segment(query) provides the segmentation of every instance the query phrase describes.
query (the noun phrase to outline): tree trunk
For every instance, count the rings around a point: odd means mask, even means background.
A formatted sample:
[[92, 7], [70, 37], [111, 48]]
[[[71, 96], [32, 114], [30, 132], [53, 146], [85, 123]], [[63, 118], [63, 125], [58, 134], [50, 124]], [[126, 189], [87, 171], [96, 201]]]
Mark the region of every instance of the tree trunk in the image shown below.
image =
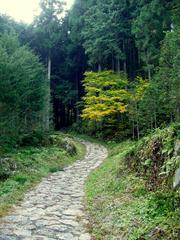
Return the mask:
[[148, 79], [151, 80], [151, 71], [148, 67]]
[[179, 107], [177, 103], [176, 110], [176, 117], [175, 118], [178, 123], [180, 116], [179, 118], [180, 114]]
[[101, 72], [102, 70], [101, 64], [99, 62], [98, 64], [98, 72]]
[[155, 128], [157, 128], [157, 115], [155, 110], [154, 115], [154, 120]]
[[48, 60], [48, 81], [50, 84], [51, 76], [51, 57], [49, 53]]
[[127, 73], [127, 67], [126, 60], [124, 60], [124, 72]]
[[66, 127], [69, 126], [70, 118], [70, 111], [69, 106], [66, 106], [66, 125], [65, 123]]
[[[126, 57], [125, 57], [123, 64], [124, 72], [127, 73], [127, 66], [126, 61]], [[125, 55], [126, 56], [126, 51], [125, 40], [123, 42], [123, 51]]]
[[153, 118], [151, 116], [151, 131], [153, 128]]
[[120, 73], [120, 59], [118, 57], [117, 62], [117, 72]]
[[135, 129], [134, 118], [132, 123], [133, 127], [133, 141], [135, 138]]
[[48, 131], [50, 127], [50, 101], [51, 95], [51, 91], [50, 87], [51, 89], [50, 83], [51, 85], [51, 56], [49, 52], [48, 61], [48, 74], [47, 72], [48, 78], [47, 77], [48, 82], [47, 91], [46, 106], [46, 114], [45, 125], [45, 129]]
[[139, 120], [137, 118], [137, 135], [138, 141], [140, 138], [139, 125]]
[[136, 115], [137, 115], [136, 119], [136, 123], [137, 137], [139, 141], [140, 136], [139, 123], [138, 110], [138, 106], [136, 102]]
[[114, 64], [115, 66], [114, 61], [114, 57], [112, 53], [111, 60], [111, 64], [112, 66], [111, 67], [114, 72], [115, 68]]

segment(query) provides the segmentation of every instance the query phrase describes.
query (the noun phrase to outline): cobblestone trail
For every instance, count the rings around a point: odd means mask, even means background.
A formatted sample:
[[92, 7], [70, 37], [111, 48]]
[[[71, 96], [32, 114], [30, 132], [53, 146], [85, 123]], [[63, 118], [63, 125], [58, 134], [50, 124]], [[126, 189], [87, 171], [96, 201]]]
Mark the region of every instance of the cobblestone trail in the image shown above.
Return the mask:
[[83, 142], [86, 146], [87, 150], [85, 158], [77, 161], [72, 165], [64, 169], [64, 171], [55, 173], [46, 178], [44, 178], [40, 184], [26, 194], [24, 200], [19, 205], [15, 207], [12, 214], [0, 219], [0, 240], [52, 240], [56, 239], [63, 240], [90, 240], [91, 238], [87, 231], [85, 226], [88, 222], [85, 213], [83, 204], [84, 194], [84, 184], [85, 180], [91, 171], [100, 165], [107, 155], [107, 151], [103, 146], [96, 144], [87, 142]]

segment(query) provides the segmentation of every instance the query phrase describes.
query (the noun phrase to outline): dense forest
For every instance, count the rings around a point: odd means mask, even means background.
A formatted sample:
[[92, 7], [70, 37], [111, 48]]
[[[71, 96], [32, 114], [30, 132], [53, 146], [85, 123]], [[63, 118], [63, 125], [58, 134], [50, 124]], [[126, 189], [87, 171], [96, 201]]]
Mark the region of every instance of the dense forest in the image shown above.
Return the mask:
[[16, 22], [9, 17], [2, 15], [0, 19], [1, 81], [0, 86], [1, 94], [0, 127], [1, 135], [7, 139], [9, 135], [15, 139], [22, 134], [39, 129], [48, 130], [53, 128], [58, 129], [72, 125], [80, 130], [90, 134], [99, 133], [100, 137], [111, 137], [121, 139], [128, 137], [138, 138], [150, 130], [177, 120], [179, 111], [178, 100], [179, 54], [179, 28], [178, 24], [179, 10], [178, 1], [148, 0], [115, 1], [110, 0], [104, 1], [86, 1], [76, 0], [70, 11], [64, 14], [64, 5], [62, 1], [53, 0], [51, 1], [41, 1], [40, 5], [42, 10], [31, 25]]
[[[173, 178], [179, 168], [179, 129], [180, 97], [179, 93], [180, 79], [180, 33], [179, 22], [180, 6], [178, 0], [75, 0], [70, 10], [66, 11], [65, 2], [61, 0], [40, 0], [41, 11], [31, 24], [16, 21], [7, 15], [0, 15], [0, 198], [0, 216], [5, 214], [9, 206], [4, 206], [5, 202], [11, 205], [22, 197], [13, 196], [20, 194], [42, 178], [50, 173], [62, 171], [66, 165], [75, 161], [78, 157], [82, 158], [85, 151], [83, 146], [75, 140], [70, 140], [73, 134], [90, 139], [94, 137], [104, 144], [108, 150], [109, 156], [104, 164], [91, 175], [86, 185], [86, 199], [91, 221], [89, 228], [95, 240], [103, 240], [118, 239], [141, 240], [149, 239], [153, 240], [178, 239], [177, 214], [179, 196], [176, 190], [180, 183], [178, 174], [178, 184], [173, 188]], [[92, 158], [98, 157], [96, 153]], [[97, 149], [103, 150], [97, 145]], [[100, 156], [105, 153], [99, 152]]]

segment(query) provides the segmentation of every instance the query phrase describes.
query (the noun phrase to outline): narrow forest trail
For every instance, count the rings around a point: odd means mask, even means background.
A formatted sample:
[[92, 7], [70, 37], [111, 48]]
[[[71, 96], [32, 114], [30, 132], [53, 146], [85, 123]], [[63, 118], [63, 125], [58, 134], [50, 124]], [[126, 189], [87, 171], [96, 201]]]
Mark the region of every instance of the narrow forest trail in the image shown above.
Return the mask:
[[19, 205], [14, 207], [14, 212], [0, 220], [0, 240], [22, 240], [20, 239], [29, 240], [51, 240], [55, 239], [64, 240], [90, 240], [91, 238], [87, 231], [85, 224], [87, 221], [83, 206], [84, 192], [84, 182], [91, 171], [100, 165], [107, 156], [107, 152], [106, 148], [98, 144], [87, 142], [83, 142], [86, 146], [87, 150], [85, 158], [77, 161], [72, 165], [64, 169], [64, 171], [55, 173], [46, 178], [44, 178], [40, 184], [26, 194], [24, 200]]

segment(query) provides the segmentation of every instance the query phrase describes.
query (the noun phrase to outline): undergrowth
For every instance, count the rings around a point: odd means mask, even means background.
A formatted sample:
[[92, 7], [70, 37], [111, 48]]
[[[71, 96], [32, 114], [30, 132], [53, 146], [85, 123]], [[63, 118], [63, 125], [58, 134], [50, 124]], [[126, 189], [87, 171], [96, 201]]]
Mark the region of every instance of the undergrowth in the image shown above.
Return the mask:
[[42, 177], [46, 176], [51, 173], [59, 171], [63, 171], [64, 167], [70, 164], [74, 161], [83, 157], [85, 153], [85, 149], [83, 145], [78, 142], [71, 139], [68, 139], [73, 149], [77, 149], [73, 153], [69, 152], [65, 147], [65, 139], [67, 139], [66, 135], [57, 133], [49, 136], [48, 144], [44, 144], [35, 146], [28, 146], [20, 147], [9, 150], [7, 149], [1, 152], [0, 162], [1, 160], [0, 177], [0, 216], [4, 215], [11, 207], [15, 203], [23, 198], [23, 194], [32, 186], [40, 181]]
[[[138, 142], [127, 141], [119, 144], [113, 143], [108, 143], [109, 153], [109, 157], [103, 164], [90, 175], [86, 184], [86, 194], [87, 208], [91, 222], [89, 228], [95, 240], [173, 240], [178, 239], [179, 229], [178, 221], [179, 217], [179, 196], [178, 191], [172, 191], [172, 174], [177, 166], [177, 158], [174, 158], [174, 145], [177, 140], [177, 128], [172, 126], [163, 130], [158, 130]], [[162, 160], [158, 172], [158, 177], [152, 180], [152, 169], [154, 165], [148, 162], [153, 162], [152, 148], [150, 152], [150, 146], [155, 146], [151, 143], [158, 139], [162, 142], [160, 152], [158, 150], [158, 160], [161, 152]], [[156, 187], [149, 188], [149, 183], [155, 184]], [[169, 161], [173, 162], [169, 166]], [[163, 184], [168, 181], [168, 185]], [[160, 176], [161, 181], [158, 180]]]

